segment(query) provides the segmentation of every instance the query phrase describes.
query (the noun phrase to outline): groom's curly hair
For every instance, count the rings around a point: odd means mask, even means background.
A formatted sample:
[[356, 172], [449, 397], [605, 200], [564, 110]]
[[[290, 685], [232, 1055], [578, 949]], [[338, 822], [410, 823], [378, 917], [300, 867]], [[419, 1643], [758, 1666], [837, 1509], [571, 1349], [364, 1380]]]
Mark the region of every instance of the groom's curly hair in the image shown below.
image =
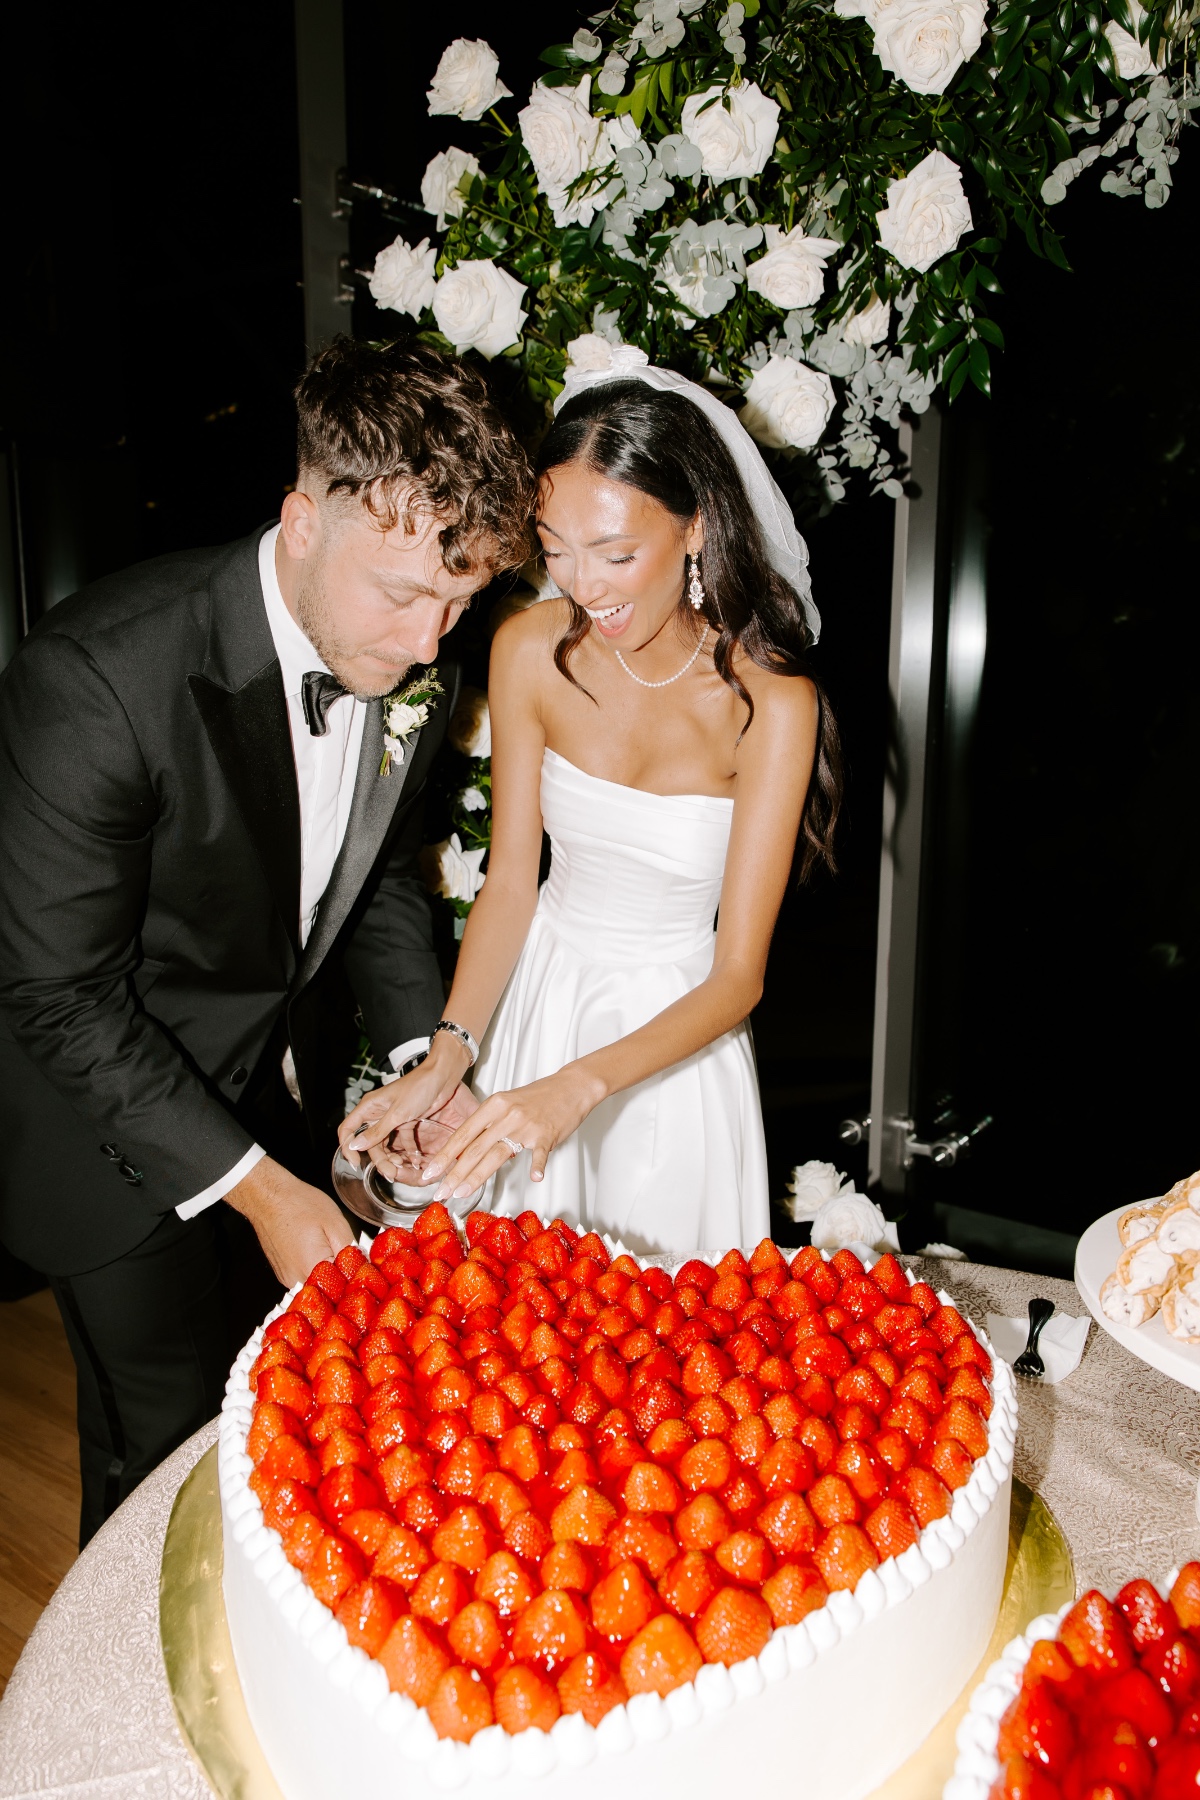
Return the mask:
[[312, 359], [296, 388], [299, 471], [323, 479], [327, 498], [340, 494], [359, 499], [382, 529], [414, 529], [430, 513], [443, 522], [439, 537], [444, 564], [457, 575], [485, 567], [498, 574], [521, 566], [536, 548], [531, 524], [536, 488], [528, 458], [493, 401], [481, 375], [462, 361], [412, 342], [368, 343], [340, 336]]

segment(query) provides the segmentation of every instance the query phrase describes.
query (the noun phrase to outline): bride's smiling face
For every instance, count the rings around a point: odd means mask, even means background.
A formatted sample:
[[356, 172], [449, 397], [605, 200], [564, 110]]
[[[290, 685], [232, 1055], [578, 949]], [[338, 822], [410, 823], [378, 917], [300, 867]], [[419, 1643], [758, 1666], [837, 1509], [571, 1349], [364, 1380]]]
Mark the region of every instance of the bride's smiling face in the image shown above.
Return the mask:
[[680, 605], [686, 555], [699, 553], [703, 544], [703, 527], [699, 517], [686, 524], [641, 489], [611, 480], [578, 460], [547, 470], [540, 482], [538, 527], [548, 572], [561, 590], [587, 611], [598, 634], [631, 650], [650, 642]]

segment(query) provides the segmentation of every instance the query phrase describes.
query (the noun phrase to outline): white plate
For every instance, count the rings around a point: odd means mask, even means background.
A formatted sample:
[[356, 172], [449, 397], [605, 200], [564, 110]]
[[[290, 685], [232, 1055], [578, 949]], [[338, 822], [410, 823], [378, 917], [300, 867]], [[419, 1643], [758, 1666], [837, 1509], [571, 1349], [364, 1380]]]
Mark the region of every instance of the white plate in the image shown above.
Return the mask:
[[1115, 1324], [1103, 1314], [1098, 1292], [1106, 1277], [1112, 1273], [1123, 1248], [1117, 1230], [1117, 1221], [1128, 1208], [1123, 1206], [1093, 1222], [1078, 1243], [1075, 1265], [1075, 1282], [1081, 1296], [1101, 1328], [1137, 1357], [1194, 1390], [1200, 1390], [1200, 1347], [1185, 1344], [1169, 1336], [1160, 1313], [1144, 1325], [1134, 1328]]

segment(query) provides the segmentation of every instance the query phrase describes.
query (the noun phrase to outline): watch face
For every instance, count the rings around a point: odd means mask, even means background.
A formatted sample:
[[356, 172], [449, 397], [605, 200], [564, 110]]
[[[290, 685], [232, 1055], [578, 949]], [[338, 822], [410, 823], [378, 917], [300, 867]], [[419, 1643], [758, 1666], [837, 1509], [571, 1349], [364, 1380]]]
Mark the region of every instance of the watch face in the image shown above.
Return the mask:
[[[433, 1202], [437, 1184], [425, 1187], [389, 1182], [368, 1160], [361, 1168], [350, 1161], [339, 1148], [333, 1160], [332, 1177], [335, 1191], [342, 1205], [357, 1217], [376, 1227], [399, 1226], [411, 1227], [415, 1219]], [[485, 1190], [481, 1188], [463, 1200], [448, 1200], [442, 1203], [456, 1217], [465, 1217], [479, 1205]]]

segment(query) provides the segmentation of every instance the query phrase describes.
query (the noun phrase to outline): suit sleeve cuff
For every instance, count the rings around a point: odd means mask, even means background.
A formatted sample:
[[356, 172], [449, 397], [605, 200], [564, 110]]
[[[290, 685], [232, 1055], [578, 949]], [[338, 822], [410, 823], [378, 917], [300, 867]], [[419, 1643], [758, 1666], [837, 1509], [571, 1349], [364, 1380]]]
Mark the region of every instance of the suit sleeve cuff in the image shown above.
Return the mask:
[[181, 1219], [190, 1220], [206, 1209], [224, 1198], [258, 1163], [266, 1154], [263, 1148], [255, 1143], [230, 1171], [203, 1191], [177, 1206], [175, 1210]]
[[[400, 1072], [406, 1060], [419, 1053], [429, 1051], [431, 1039], [427, 1034], [409, 1039], [389, 1052], [389, 1060], [396, 1075]], [[395, 1074], [390, 1076], [385, 1075], [384, 1083], [396, 1078]]]

